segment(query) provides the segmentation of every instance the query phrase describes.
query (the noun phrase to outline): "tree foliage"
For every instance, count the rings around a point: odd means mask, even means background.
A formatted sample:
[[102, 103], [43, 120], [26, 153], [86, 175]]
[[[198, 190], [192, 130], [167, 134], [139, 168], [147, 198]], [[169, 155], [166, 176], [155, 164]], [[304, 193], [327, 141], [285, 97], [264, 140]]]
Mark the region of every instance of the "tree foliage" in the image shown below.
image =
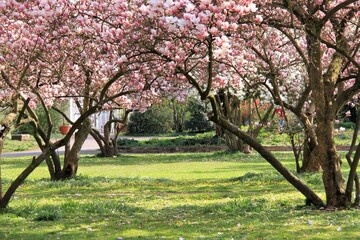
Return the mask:
[[188, 111], [189, 115], [185, 122], [185, 129], [191, 132], [204, 132], [209, 131], [213, 129], [213, 125], [209, 121], [206, 114], [207, 114], [208, 110], [204, 104], [194, 97], [190, 97], [187, 101], [186, 104]]
[[148, 109], [144, 113], [137, 111], [131, 113], [129, 121], [127, 128], [127, 134], [155, 134], [168, 133], [172, 131], [173, 122], [171, 109], [165, 105], [154, 105]]

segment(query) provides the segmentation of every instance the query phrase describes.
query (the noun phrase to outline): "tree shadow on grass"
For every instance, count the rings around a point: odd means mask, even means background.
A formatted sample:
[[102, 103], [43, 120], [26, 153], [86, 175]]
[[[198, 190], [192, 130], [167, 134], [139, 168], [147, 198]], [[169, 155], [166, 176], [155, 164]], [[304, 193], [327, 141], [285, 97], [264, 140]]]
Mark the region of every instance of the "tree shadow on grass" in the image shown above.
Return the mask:
[[[61, 212], [61, 217], [54, 220], [45, 220], [41, 221], [35, 220], [35, 216], [39, 216], [41, 212], [48, 211], [54, 205], [32, 206], [33, 212], [29, 214], [21, 208], [13, 209], [10, 213], [28, 220], [28, 224], [19, 225], [5, 231], [13, 239], [55, 239], [59, 237], [69, 239], [115, 239], [119, 237], [126, 239], [178, 239], [182, 237], [186, 239], [225, 239], [246, 237], [250, 239], [264, 238], [277, 239], [301, 239], [305, 234], [309, 236], [320, 231], [330, 232], [334, 230], [325, 228], [319, 225], [309, 226], [307, 218], [309, 208], [298, 210], [291, 204], [284, 206], [281, 201], [258, 197], [239, 197], [227, 201], [200, 205], [183, 203], [180, 205], [155, 209], [140, 207], [134, 207], [119, 199], [112, 199], [106, 202], [93, 200], [88, 202], [79, 201], [67, 202], [55, 206]], [[288, 223], [297, 219], [301, 219], [305, 216], [300, 225], [289, 226]], [[41, 228], [43, 232], [35, 232]]]
[[231, 196], [239, 196], [251, 193], [252, 195], [261, 197], [264, 193], [281, 194], [284, 190], [289, 191], [295, 191], [282, 177], [275, 173], [248, 173], [238, 178], [222, 179], [201, 179], [175, 180], [164, 178], [134, 177], [121, 177], [117, 178], [95, 177], [80, 175], [75, 179], [55, 182], [47, 179], [27, 180], [21, 193], [16, 194], [17, 197], [26, 198], [34, 198], [38, 197], [42, 198], [48, 196], [70, 198], [80, 195], [99, 198], [104, 197], [130, 196], [145, 193], [148, 195], [154, 194], [162, 196], [181, 195], [194, 195]]

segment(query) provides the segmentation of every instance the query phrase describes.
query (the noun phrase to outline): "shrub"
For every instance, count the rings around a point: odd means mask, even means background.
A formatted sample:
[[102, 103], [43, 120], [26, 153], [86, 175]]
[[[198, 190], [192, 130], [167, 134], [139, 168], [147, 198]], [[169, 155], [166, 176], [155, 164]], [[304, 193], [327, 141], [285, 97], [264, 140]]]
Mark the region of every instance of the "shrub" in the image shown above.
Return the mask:
[[190, 116], [189, 118], [185, 123], [185, 129], [192, 132], [203, 132], [210, 131], [213, 129], [213, 125], [208, 119], [206, 115], [206, 107], [198, 100], [196, 98], [190, 97], [188, 100], [187, 104], [187, 108]]
[[351, 122], [338, 122], [340, 123], [335, 126], [339, 128], [342, 127], [343, 127], [347, 129], [354, 129], [355, 127], [355, 123]]
[[221, 139], [213, 132], [207, 132], [205, 133], [197, 134], [194, 136], [183, 136], [175, 138], [154, 138], [149, 140], [143, 141], [139, 141], [132, 139], [118, 139], [118, 146], [131, 146], [136, 147], [136, 146], [159, 147], [178, 147], [185, 146], [208, 145], [219, 145], [223, 143]]
[[119, 147], [120, 146], [131, 146], [135, 145], [135, 147], [138, 143], [138, 141], [134, 139], [120, 138], [119, 138], [117, 143]]
[[162, 105], [157, 106], [153, 106], [143, 113], [139, 112], [135, 112], [131, 114], [127, 128], [127, 134], [158, 134], [167, 133], [171, 132], [172, 128], [172, 120], [171, 111], [169, 108]]

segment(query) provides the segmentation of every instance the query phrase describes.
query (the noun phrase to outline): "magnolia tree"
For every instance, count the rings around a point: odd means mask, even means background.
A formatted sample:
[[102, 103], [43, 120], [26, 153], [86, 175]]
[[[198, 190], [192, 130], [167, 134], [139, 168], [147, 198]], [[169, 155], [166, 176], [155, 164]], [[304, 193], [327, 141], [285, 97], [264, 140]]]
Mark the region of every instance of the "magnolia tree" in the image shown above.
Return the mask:
[[[247, 69], [255, 69], [257, 71], [243, 74], [243, 78], [254, 88], [263, 92], [266, 97], [277, 105], [278, 112], [282, 115], [281, 117], [284, 121], [283, 131], [289, 134], [291, 140], [296, 160], [298, 162], [302, 148], [297, 146], [303, 146], [304, 150], [302, 167], [298, 167], [297, 171], [318, 171], [320, 166], [316, 161], [311, 161], [311, 154], [316, 145], [316, 138], [314, 120], [314, 106], [311, 101], [310, 88], [305, 65], [295, 46], [293, 45], [294, 41], [289, 40], [286, 35], [276, 29], [271, 28], [263, 23], [259, 26], [255, 26], [248, 32], [242, 33], [249, 50], [243, 57], [249, 62], [244, 68]], [[303, 126], [305, 139], [299, 145], [295, 144], [294, 136]], [[296, 116], [295, 120], [293, 116]]]
[[[296, 107], [308, 108], [306, 112], [309, 117], [299, 114], [305, 125], [311, 125], [312, 115], [316, 118], [316, 129], [308, 132], [311, 153], [310, 160], [320, 165], [323, 171], [323, 179], [328, 205], [333, 207], [350, 205], [352, 201], [353, 184], [356, 172], [358, 158], [350, 163], [351, 168], [346, 187], [342, 178], [341, 165], [341, 160], [337, 152], [334, 141], [334, 124], [338, 113], [344, 105], [357, 99], [359, 91], [359, 72], [360, 68], [359, 49], [359, 25], [360, 5], [358, 1], [329, 1], [325, 2], [319, 1], [308, 2], [302, 1], [274, 1], [260, 5], [263, 10], [264, 23], [273, 28], [291, 45], [294, 54], [301, 62], [302, 68], [305, 73], [296, 87], [303, 86], [303, 94], [298, 99]], [[277, 100], [282, 99], [279, 94]], [[285, 62], [290, 60], [285, 57]], [[295, 107], [289, 105], [290, 109]]]
[[[0, 7], [2, 24], [0, 30], [1, 96], [1, 104], [7, 107], [9, 112], [1, 122], [1, 144], [14, 123], [29, 122], [34, 126], [34, 136], [42, 151], [41, 155], [33, 158], [32, 162], [28, 166], [11, 185], [4, 195], [0, 194], [0, 207], [6, 207], [12, 195], [25, 178], [41, 163], [46, 160], [53, 179], [72, 177], [76, 174], [80, 148], [91, 129], [89, 116], [101, 110], [111, 108], [111, 104], [121, 102], [122, 106], [133, 109], [144, 109], [158, 96], [157, 87], [167, 85], [161, 84], [162, 78], [158, 71], [149, 68], [146, 62], [150, 60], [136, 47], [138, 39], [135, 31], [139, 26], [132, 16], [132, 6], [125, 1], [74, 1], [70, 4], [66, 1], [34, 1], [22, 3], [14, 1], [0, 2]], [[69, 133], [54, 143], [51, 138], [51, 120], [48, 113], [47, 118], [49, 128], [45, 132], [39, 125], [40, 120], [33, 111], [36, 105], [44, 108], [45, 112], [52, 107], [55, 101], [65, 101], [72, 97], [78, 104], [80, 111], [80, 117], [73, 123]], [[63, 168], [61, 168], [56, 149], [67, 144], [76, 130], [75, 145], [67, 148]]]
[[[353, 159], [346, 188], [341, 174], [341, 162], [335, 147], [333, 132], [336, 115], [340, 108], [359, 92], [359, 53], [358, 49], [359, 37], [359, 5], [358, 1], [281, 1], [263, 2], [258, 5], [261, 11], [254, 13], [257, 9], [253, 1], [224, 1], [218, 2], [210, 1], [147, 1], [139, 8], [141, 17], [145, 27], [142, 30], [146, 37], [142, 40], [153, 54], [168, 65], [167, 70], [173, 72], [179, 85], [186, 86], [190, 85], [196, 89], [203, 100], [211, 101], [213, 112], [212, 120], [247, 143], [258, 152], [314, 205], [319, 207], [325, 205], [329, 208], [346, 207], [352, 203], [353, 184], [356, 173], [358, 158]], [[260, 69], [244, 56], [249, 52], [258, 59], [264, 54], [271, 59], [279, 61], [285, 69], [283, 73], [290, 74], [294, 70], [302, 72], [305, 68], [306, 72], [297, 79], [304, 92], [294, 97], [304, 104], [297, 103], [299, 108], [306, 107], [306, 102], [314, 104], [314, 115], [318, 124], [315, 130], [316, 144], [311, 156], [323, 169], [323, 180], [326, 197], [326, 203], [307, 185], [282, 165], [280, 161], [253, 138], [230, 121], [222, 111], [215, 96], [218, 89], [229, 85], [240, 94], [244, 84], [240, 75], [255, 75]], [[244, 37], [244, 32], [255, 36], [258, 34], [256, 25], [264, 26], [265, 30], [258, 30], [264, 32], [268, 27], [263, 21], [282, 30], [277, 39], [287, 36], [292, 46], [278, 44], [279, 49], [283, 47], [283, 51], [290, 51], [300, 57], [297, 62], [301, 61], [301, 65], [291, 64], [292, 58], [278, 56], [280, 49], [274, 55], [271, 49], [258, 51], [248, 46], [249, 35]], [[285, 107], [282, 94], [286, 89], [285, 82], [282, 87], [272, 80], [273, 76], [264, 77], [263, 81], [273, 81], [267, 85], [277, 103]], [[261, 59], [264, 63], [261, 69], [273, 74], [268, 68], [272, 64], [265, 59]], [[284, 79], [286, 75], [275, 73]]]
[[[52, 49], [53, 37], [51, 34], [45, 34], [44, 30], [48, 24], [41, 15], [45, 12], [37, 8], [31, 9], [28, 7], [35, 6], [31, 3], [22, 4], [15, 1], [9, 1], [5, 2], [1, 1], [0, 6], [1, 17], [0, 50], [1, 89], [0, 94], [2, 107], [7, 107], [7, 113], [0, 123], [1, 127], [0, 154], [2, 150], [2, 144], [6, 136], [14, 125], [19, 123], [27, 108], [34, 105], [35, 94], [31, 92], [29, 86], [39, 87], [37, 79], [38, 71], [41, 67], [41, 57], [46, 55], [45, 53]], [[0, 207], [5, 208], [15, 190], [30, 173], [43, 161], [51, 155], [51, 150], [47, 149], [39, 156], [34, 158], [27, 168], [20, 174], [5, 193], [0, 192]], [[61, 142], [55, 142], [51, 147], [57, 147], [63, 145]]]

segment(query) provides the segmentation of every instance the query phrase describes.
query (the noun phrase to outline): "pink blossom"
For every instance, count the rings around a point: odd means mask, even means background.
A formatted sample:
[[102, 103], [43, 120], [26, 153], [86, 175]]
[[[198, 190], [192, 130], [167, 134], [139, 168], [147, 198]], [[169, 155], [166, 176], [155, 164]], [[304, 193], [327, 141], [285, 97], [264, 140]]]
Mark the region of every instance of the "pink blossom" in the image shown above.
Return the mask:
[[195, 7], [192, 3], [188, 3], [185, 9], [186, 12], [192, 12], [195, 8]]
[[36, 109], [36, 105], [35, 101], [31, 100], [30, 100], [28, 104], [31, 109], [35, 110]]
[[6, 2], [4, 1], [0, 1], [0, 10], [7, 8], [6, 7]]
[[218, 29], [216, 27], [212, 27], [209, 31], [210, 34], [214, 35], [218, 33]]
[[260, 23], [264, 20], [263, 19], [261, 15], [256, 15], [255, 22]]
[[206, 9], [206, 5], [202, 4], [200, 4], [199, 9], [203, 11]]
[[141, 5], [141, 8], [140, 6], [139, 11], [143, 14], [147, 14], [148, 13], [148, 9], [147, 6], [143, 5]]

